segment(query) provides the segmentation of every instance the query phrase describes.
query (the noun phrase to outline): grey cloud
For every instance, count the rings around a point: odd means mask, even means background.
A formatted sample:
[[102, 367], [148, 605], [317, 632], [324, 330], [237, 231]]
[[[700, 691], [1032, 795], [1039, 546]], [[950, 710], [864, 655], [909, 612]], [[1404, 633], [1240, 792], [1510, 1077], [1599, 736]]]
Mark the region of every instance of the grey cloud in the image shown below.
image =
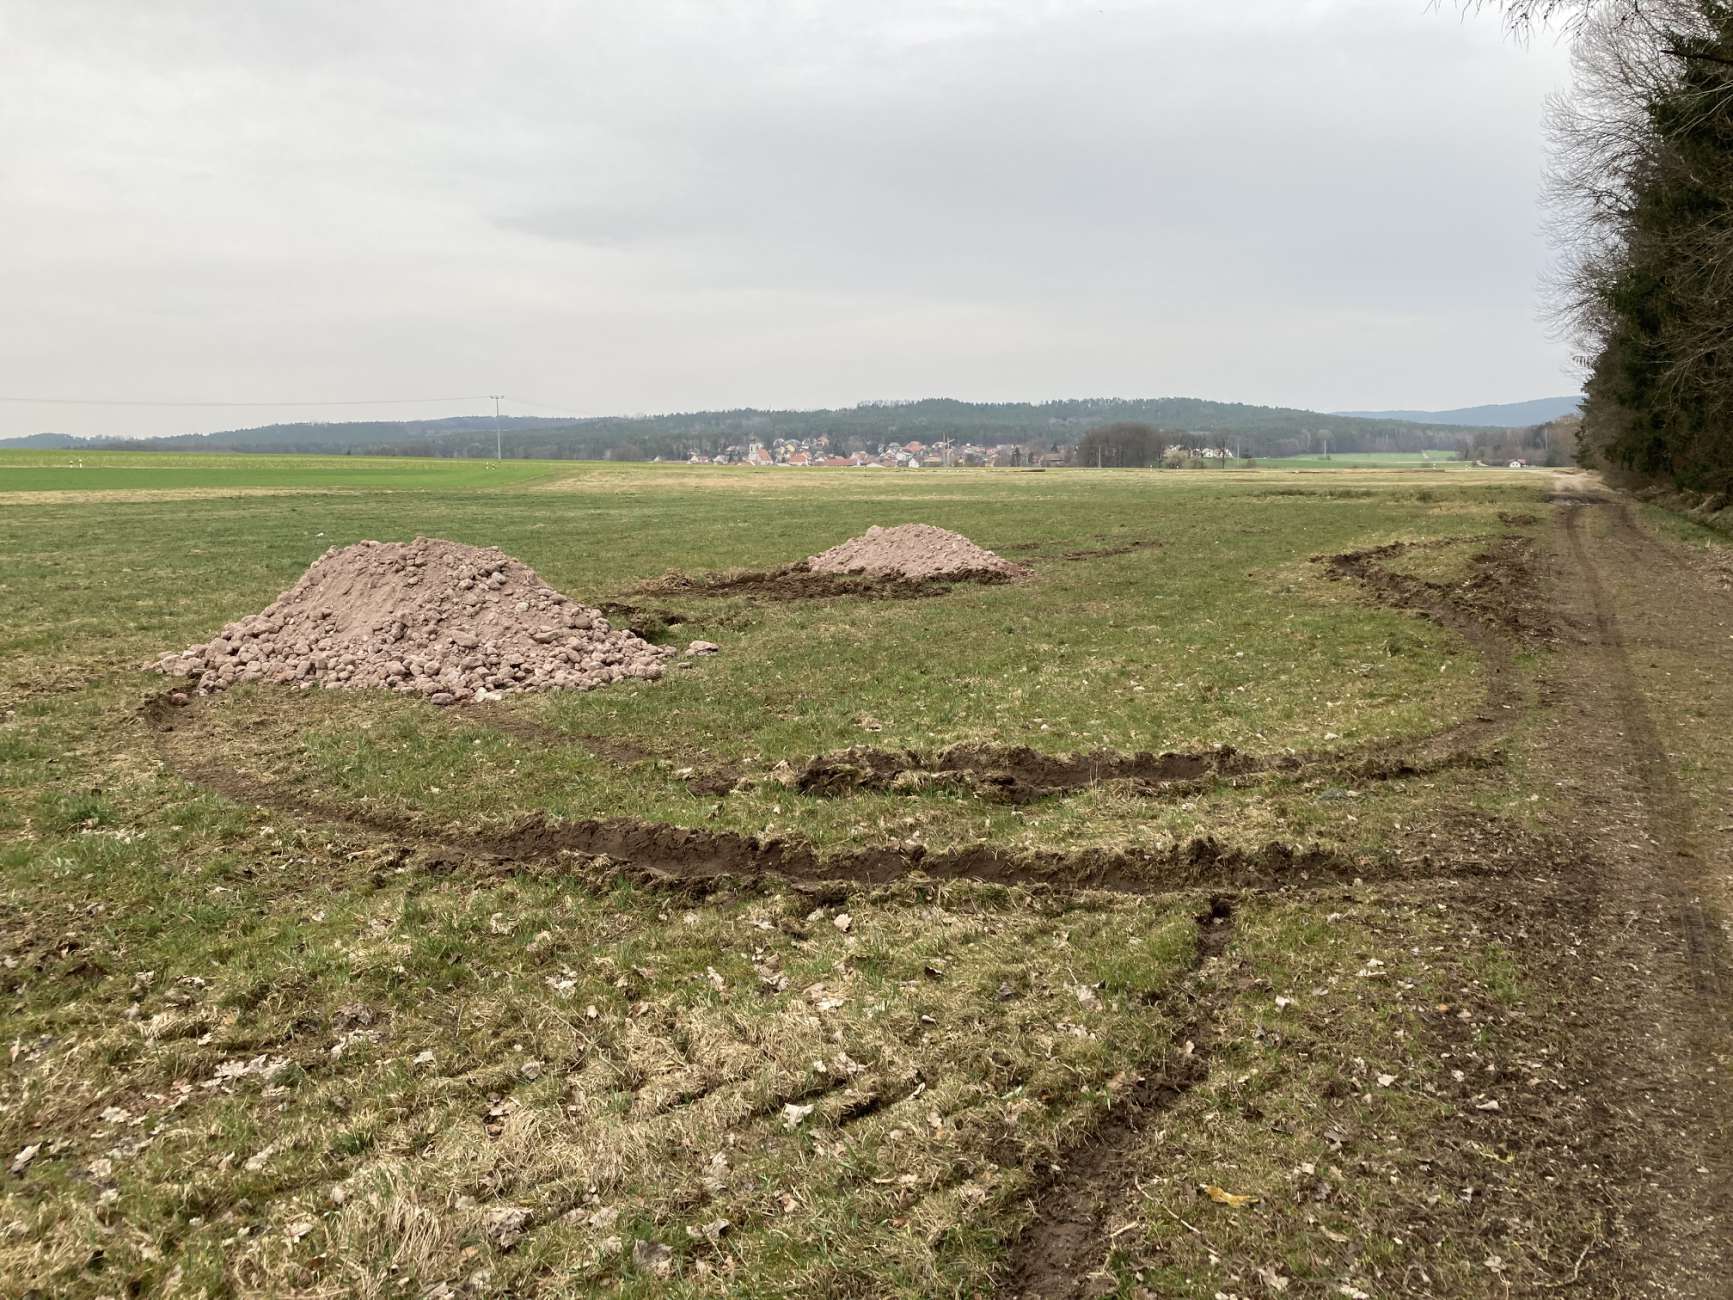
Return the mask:
[[[111, 5], [90, 0], [0, 0], [0, 75], [13, 90], [0, 129], [0, 274], [18, 311], [0, 326], [0, 346], [42, 395], [210, 399], [445, 391], [459, 372], [472, 388], [547, 396], [592, 412], [758, 402], [797, 406], [921, 392], [991, 397], [1170, 392], [1322, 406], [1443, 405], [1552, 392], [1568, 381], [1563, 350], [1537, 326], [1539, 102], [1565, 75], [1560, 49], [1511, 47], [1495, 28], [1378, 0], [1085, 3], [1051, 0], [527, 4], [377, 3]], [[167, 431], [232, 424], [225, 415], [0, 408], [0, 431]]]

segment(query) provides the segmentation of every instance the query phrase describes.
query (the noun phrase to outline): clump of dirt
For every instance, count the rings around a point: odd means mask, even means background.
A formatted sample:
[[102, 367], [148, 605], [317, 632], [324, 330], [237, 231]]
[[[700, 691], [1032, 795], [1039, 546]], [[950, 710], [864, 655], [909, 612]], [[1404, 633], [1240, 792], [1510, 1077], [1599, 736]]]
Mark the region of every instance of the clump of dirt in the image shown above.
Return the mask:
[[865, 533], [807, 559], [806, 567], [814, 573], [859, 574], [871, 577], [894, 577], [915, 581], [938, 578], [959, 578], [982, 573], [1018, 578], [1028, 572], [1021, 566], [981, 547], [959, 533], [927, 524], [904, 524], [887, 528], [874, 525]]
[[220, 691], [239, 682], [264, 681], [304, 687], [379, 687], [426, 696], [435, 705], [554, 688], [584, 690], [627, 679], [658, 679], [672, 651], [611, 625], [602, 613], [551, 589], [533, 570], [499, 550], [419, 537], [409, 544], [368, 541], [329, 550], [286, 592], [261, 612], [227, 625], [214, 639], [148, 665], [166, 674], [192, 680], [201, 695]]

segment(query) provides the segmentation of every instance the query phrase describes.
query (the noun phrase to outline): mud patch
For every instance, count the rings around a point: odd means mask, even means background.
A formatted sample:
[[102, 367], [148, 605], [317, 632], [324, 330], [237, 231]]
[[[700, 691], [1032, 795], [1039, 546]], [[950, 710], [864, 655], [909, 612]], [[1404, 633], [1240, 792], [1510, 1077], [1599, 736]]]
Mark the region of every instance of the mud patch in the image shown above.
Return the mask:
[[622, 627], [644, 640], [655, 643], [661, 642], [676, 628], [694, 621], [689, 615], [675, 610], [660, 608], [648, 608], [620, 602], [609, 601], [599, 607], [614, 627]]
[[1555, 632], [1537, 583], [1533, 542], [1526, 538], [1507, 536], [1496, 539], [1472, 558], [1469, 577], [1458, 583], [1437, 582], [1391, 570], [1381, 562], [1421, 545], [1402, 542], [1323, 558], [1328, 576], [1356, 581], [1380, 603], [1425, 617], [1462, 634], [1484, 652], [1507, 640], [1527, 645], [1547, 645], [1555, 640]]
[[818, 600], [832, 599], [903, 600], [934, 597], [946, 594], [958, 583], [999, 584], [1013, 580], [1010, 574], [985, 571], [927, 579], [815, 573], [798, 564], [767, 571], [732, 571], [697, 577], [674, 571], [633, 587], [634, 594], [704, 597], [736, 596], [769, 601]]
[[804, 794], [833, 797], [865, 790], [911, 790], [937, 782], [966, 782], [978, 793], [1003, 802], [1020, 803], [1109, 781], [1135, 781], [1153, 784], [1196, 781], [1257, 772], [1298, 769], [1302, 760], [1289, 756], [1263, 757], [1242, 754], [1230, 747], [1195, 753], [1124, 753], [1102, 750], [1074, 756], [1045, 754], [1025, 746], [956, 746], [935, 754], [856, 747], [810, 759], [794, 778], [794, 788]]
[[[961, 788], [987, 801], [1018, 805], [1073, 793], [1106, 783], [1123, 783], [1128, 793], [1152, 797], [1192, 796], [1214, 786], [1241, 787], [1269, 778], [1374, 782], [1402, 780], [1453, 769], [1491, 767], [1502, 763], [1504, 755], [1462, 746], [1461, 725], [1401, 744], [1384, 743], [1336, 753], [1247, 754], [1225, 746], [1209, 751], [1152, 753], [1099, 750], [1079, 755], [1046, 754], [1026, 747], [958, 746], [936, 753], [856, 747], [812, 758], [792, 776], [792, 789], [816, 797], [842, 797], [862, 792], [913, 792], [946, 786]], [[1477, 730], [1498, 720], [1482, 715], [1472, 720]]]

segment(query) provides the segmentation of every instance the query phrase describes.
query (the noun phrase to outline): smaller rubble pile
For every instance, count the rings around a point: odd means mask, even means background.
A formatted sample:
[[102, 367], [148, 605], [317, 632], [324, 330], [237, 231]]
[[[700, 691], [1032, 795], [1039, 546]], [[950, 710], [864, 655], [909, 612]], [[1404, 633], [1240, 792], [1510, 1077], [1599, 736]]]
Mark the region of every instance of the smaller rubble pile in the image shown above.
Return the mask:
[[424, 695], [437, 705], [554, 688], [584, 690], [630, 678], [657, 679], [673, 651], [611, 626], [601, 613], [549, 588], [532, 569], [499, 550], [419, 537], [411, 543], [362, 542], [328, 550], [291, 589], [258, 614], [230, 624], [208, 643], [166, 656], [149, 667], [194, 682], [201, 694], [219, 691], [238, 682], [259, 681], [330, 688], [383, 688]]
[[865, 533], [808, 559], [805, 566], [814, 573], [851, 574], [916, 580], [951, 578], [1000, 579], [1026, 576], [1027, 569], [977, 545], [959, 533], [927, 524], [905, 524], [887, 528], [874, 526]]

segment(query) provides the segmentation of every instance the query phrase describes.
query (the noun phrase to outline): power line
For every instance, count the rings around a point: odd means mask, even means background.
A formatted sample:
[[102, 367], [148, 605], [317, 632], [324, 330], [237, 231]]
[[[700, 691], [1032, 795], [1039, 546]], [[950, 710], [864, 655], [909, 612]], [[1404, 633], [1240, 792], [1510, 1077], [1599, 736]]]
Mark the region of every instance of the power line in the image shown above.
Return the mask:
[[471, 395], [469, 396], [416, 398], [291, 401], [168, 401], [144, 400], [76, 399], [0, 396], [0, 402], [26, 404], [105, 406], [114, 407], [170, 407], [193, 408], [310, 406], [323, 407], [417, 404], [440, 404], [489, 400], [492, 395]]

